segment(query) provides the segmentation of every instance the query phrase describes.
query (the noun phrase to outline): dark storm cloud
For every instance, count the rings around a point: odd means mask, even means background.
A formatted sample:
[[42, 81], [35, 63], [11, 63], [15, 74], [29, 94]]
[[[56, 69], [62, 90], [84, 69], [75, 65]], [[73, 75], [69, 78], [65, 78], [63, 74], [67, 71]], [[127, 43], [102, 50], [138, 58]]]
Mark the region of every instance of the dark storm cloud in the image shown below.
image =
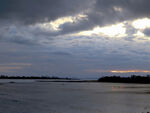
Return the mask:
[[148, 28], [144, 30], [144, 34], [147, 36], [150, 36], [150, 28]]
[[89, 7], [88, 5], [90, 1], [91, 0], [81, 0], [83, 1], [77, 0], [40, 0], [0, 0], [0, 19], [11, 20], [12, 20], [15, 22], [19, 22], [29, 24], [39, 22], [49, 21], [54, 20], [60, 17], [64, 16], [73, 15], [80, 12], [81, 11], [85, 9], [85, 7]]
[[80, 22], [70, 23], [66, 23], [60, 26], [61, 30], [59, 33], [49, 33], [52, 35], [60, 35], [69, 33], [78, 32], [83, 30], [87, 30], [93, 28], [93, 27], [98, 25], [102, 26], [112, 24], [126, 20], [134, 19], [144, 17], [149, 17], [150, 15], [150, 6], [149, 8], [150, 1], [148, 0], [91, 0], [60, 0], [29, 0], [0, 0], [0, 20], [3, 21], [8, 21], [11, 23], [22, 23], [27, 24], [40, 23], [54, 20], [61, 17], [75, 15], [75, 14], [84, 13], [87, 15], [87, 19], [83, 20], [78, 21]]
[[96, 12], [94, 13], [89, 14], [91, 19], [92, 19], [99, 24], [99, 23], [104, 24], [102, 23], [106, 24], [110, 22], [110, 23], [119, 21], [123, 21], [125, 20], [138, 18], [143, 17], [149, 17], [150, 15], [150, 8], [148, 4], [150, 4], [150, 1], [148, 0], [97, 0], [97, 4], [96, 2], [94, 9], [92, 10]]
[[[101, 23], [105, 23], [109, 22], [108, 20], [114, 21], [118, 20], [122, 20], [126, 18], [136, 17], [143, 16], [149, 16], [150, 8], [149, 6], [150, 2], [149, 0], [125, 0], [127, 1], [121, 0], [96, 0], [95, 5], [94, 3], [92, 7], [91, 4], [94, 0], [92, 2], [89, 0], [74, 0], [76, 1], [70, 0], [21, 0], [0, 0], [0, 18], [3, 19], [19, 19], [17, 20], [22, 21], [25, 23], [39, 22], [49, 20], [53, 20], [60, 17], [68, 15], [73, 15], [82, 11], [90, 9], [92, 10], [87, 13], [88, 14], [90, 19], [95, 21], [92, 21], [97, 24]], [[118, 11], [116, 11], [114, 7], [117, 7], [122, 8], [123, 13]], [[128, 15], [123, 15], [126, 14]]]
[[89, 12], [85, 14], [89, 15], [88, 16], [88, 20], [84, 21], [80, 21], [80, 22], [76, 24], [72, 23], [65, 24], [61, 26], [62, 30], [61, 32], [64, 33], [77, 32], [83, 30], [87, 30], [92, 28], [98, 25], [103, 26], [111, 24], [113, 24], [127, 20], [132, 20], [138, 18], [149, 17], [150, 15], [150, 8], [148, 4], [150, 4], [150, 1], [148, 0], [96, 0], [96, 2], [93, 7], [91, 7]]

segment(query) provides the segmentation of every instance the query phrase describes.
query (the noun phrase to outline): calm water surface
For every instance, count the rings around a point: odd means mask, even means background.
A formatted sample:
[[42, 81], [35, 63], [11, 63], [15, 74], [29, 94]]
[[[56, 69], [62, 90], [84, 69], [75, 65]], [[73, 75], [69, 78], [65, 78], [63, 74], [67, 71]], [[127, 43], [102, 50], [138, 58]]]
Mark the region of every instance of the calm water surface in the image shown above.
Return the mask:
[[4, 83], [0, 84], [0, 113], [145, 113], [150, 112], [150, 85], [136, 84], [126, 84], [106, 83], [67, 83], [61, 82], [57, 83], [47, 82], [40, 82], [28, 81], [22, 82], [24, 81], [18, 81], [20, 82], [12, 83]]

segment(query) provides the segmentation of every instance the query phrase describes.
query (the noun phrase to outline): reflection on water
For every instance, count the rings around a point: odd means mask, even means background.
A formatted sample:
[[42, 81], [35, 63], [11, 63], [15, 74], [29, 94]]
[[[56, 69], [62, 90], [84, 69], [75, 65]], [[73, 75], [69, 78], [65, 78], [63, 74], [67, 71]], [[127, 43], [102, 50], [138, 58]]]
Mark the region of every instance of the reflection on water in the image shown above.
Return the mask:
[[124, 90], [124, 86], [112, 86], [112, 91], [120, 91]]
[[31, 82], [19, 82], [11, 84], [12, 83], [5, 83], [1, 85], [0, 86], [0, 113], [146, 113], [150, 112], [150, 85], [146, 84], [136, 84], [102, 83], [63, 83], [37, 82], [33, 82], [29, 81]]

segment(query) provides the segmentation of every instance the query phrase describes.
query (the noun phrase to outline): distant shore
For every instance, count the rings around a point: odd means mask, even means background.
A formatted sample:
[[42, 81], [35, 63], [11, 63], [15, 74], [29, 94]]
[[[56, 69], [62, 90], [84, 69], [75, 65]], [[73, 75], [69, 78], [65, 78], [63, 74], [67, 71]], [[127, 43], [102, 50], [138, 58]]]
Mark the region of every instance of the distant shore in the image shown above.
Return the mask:
[[72, 80], [72, 78], [63, 78], [52, 76], [51, 77], [47, 76], [12, 76], [0, 75], [0, 79], [55, 79], [68, 80]]
[[67, 78], [62, 78], [53, 76], [49, 77], [51, 76], [12, 76], [0, 75], [0, 79], [37, 79], [37, 82], [73, 82], [80, 83], [84, 82], [89, 83], [95, 82], [100, 83], [100, 82], [115, 83], [137, 83], [146, 84], [150, 84], [150, 75], [144, 76], [131, 75], [130, 77], [126, 77], [114, 76], [105, 76], [100, 78], [96, 80], [83, 80], [71, 78], [65, 77]]
[[145, 76], [141, 76], [133, 75], [131, 77], [127, 77], [113, 76], [108, 76], [102, 77], [98, 79], [98, 82], [103, 82], [118, 83], [139, 83], [146, 84], [150, 84], [150, 75]]
[[99, 82], [96, 80], [66, 80], [68, 79], [64, 80], [60, 79], [62, 80], [51, 80], [53, 81], [45, 80], [47, 81], [40, 80], [36, 82], [67, 82], [72, 83], [70, 82], [77, 83], [88, 83]]

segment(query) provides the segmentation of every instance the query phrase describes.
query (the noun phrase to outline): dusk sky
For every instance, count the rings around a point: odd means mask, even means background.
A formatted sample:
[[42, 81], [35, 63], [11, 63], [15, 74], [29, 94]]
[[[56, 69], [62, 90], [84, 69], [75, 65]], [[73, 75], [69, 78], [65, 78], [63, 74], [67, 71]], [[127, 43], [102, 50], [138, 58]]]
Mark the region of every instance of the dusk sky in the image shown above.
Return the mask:
[[30, 76], [50, 75], [64, 77], [94, 77], [106, 75], [117, 75], [146, 74], [150, 74], [150, 4], [150, 0], [0, 0], [0, 74]]

